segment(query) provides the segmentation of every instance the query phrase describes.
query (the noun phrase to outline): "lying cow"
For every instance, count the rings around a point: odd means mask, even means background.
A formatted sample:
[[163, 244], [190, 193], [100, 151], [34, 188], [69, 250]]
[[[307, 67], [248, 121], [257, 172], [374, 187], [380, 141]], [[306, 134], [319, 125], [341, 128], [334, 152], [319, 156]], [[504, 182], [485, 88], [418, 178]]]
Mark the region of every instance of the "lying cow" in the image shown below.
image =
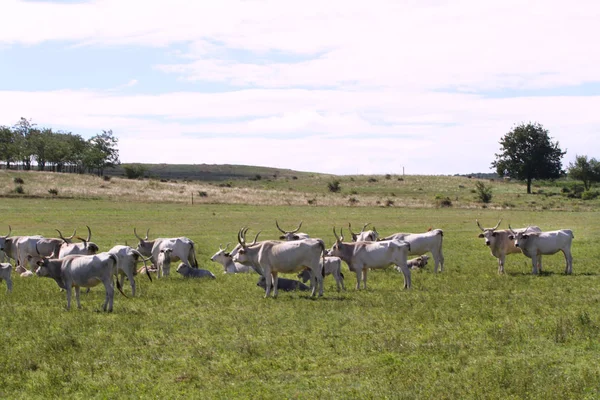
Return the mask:
[[0, 282], [2, 282], [2, 280], [6, 280], [7, 286], [7, 290], [9, 293], [12, 292], [12, 287], [13, 287], [11, 278], [12, 266], [10, 263], [0, 263]]
[[180, 273], [184, 278], [210, 278], [215, 279], [214, 274], [208, 270], [196, 268], [193, 268], [188, 265], [184, 263], [180, 263], [177, 268], [176, 272]]
[[15, 272], [21, 277], [29, 277], [33, 276], [33, 273], [24, 267], [20, 265], [18, 265], [17, 267], [16, 265]]
[[510, 238], [515, 240], [515, 246], [521, 249], [524, 255], [532, 260], [532, 274], [538, 274], [538, 269], [542, 272], [542, 255], [551, 255], [561, 251], [564, 253], [566, 263], [565, 274], [572, 274], [572, 261], [571, 246], [574, 236], [572, 231], [567, 229], [544, 232], [532, 232], [527, 228], [522, 232], [517, 232], [511, 229], [509, 224], [511, 232]]
[[[430, 256], [424, 255], [411, 259], [407, 261], [407, 266], [412, 269], [421, 269], [423, 268], [427, 265], [429, 257]], [[396, 269], [400, 272], [402, 271], [398, 268]]]
[[240, 245], [236, 246], [231, 253], [227, 252], [230, 243], [228, 243], [224, 249], [219, 244], [219, 251], [211, 257], [211, 261], [220, 263], [224, 268], [224, 273], [228, 273], [232, 274], [239, 273], [248, 273], [255, 272], [253, 268], [250, 266], [239, 263], [233, 262], [233, 256], [241, 247]]
[[[340, 287], [344, 290], [346, 290], [344, 284], [344, 276], [341, 272], [341, 260], [339, 257], [325, 256], [324, 271], [325, 276], [329, 275], [333, 275], [335, 280], [336, 280], [337, 290], [340, 291]], [[307, 270], [303, 270], [296, 276], [300, 279], [305, 283], [310, 280], [310, 272]], [[323, 261], [320, 261], [321, 265], [323, 265]]]
[[[310, 291], [311, 289], [310, 287], [299, 281], [290, 279], [282, 278], [277, 278], [277, 289], [289, 292], [290, 291], [300, 290], [301, 291]], [[257, 282], [257, 286], [262, 287], [260, 288], [266, 289], [266, 280], [264, 276], [261, 276]], [[306, 274], [310, 275], [310, 273], [305, 270]], [[306, 280], [310, 279], [310, 277]]]
[[[100, 283], [104, 284], [106, 292], [105, 302], [102, 307], [104, 311], [112, 312], [113, 308], [114, 291], [113, 282], [113, 271], [116, 269], [118, 260], [116, 255], [109, 253], [102, 253], [94, 255], [78, 255], [68, 256], [62, 259], [50, 259], [45, 257], [37, 262], [38, 267], [36, 271], [36, 275], [42, 277], [48, 277], [54, 279], [61, 288], [66, 290], [67, 302], [67, 310], [70, 310], [72, 289], [75, 286], [75, 294], [78, 308], [81, 308], [80, 299], [80, 287], [94, 287]], [[117, 280], [117, 289], [126, 297], [127, 297], [123, 292], [118, 279]]]

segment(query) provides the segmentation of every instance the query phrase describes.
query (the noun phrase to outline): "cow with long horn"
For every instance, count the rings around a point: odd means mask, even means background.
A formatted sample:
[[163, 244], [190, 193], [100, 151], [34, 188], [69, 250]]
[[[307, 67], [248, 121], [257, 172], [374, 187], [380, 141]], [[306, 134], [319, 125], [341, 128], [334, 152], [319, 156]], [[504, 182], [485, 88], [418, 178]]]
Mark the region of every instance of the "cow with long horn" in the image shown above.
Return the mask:
[[[504, 274], [505, 259], [507, 254], [521, 253], [521, 250], [514, 245], [514, 240], [510, 239], [511, 234], [515, 236], [517, 232], [525, 231], [528, 228], [517, 229], [517, 231], [507, 230], [499, 230], [498, 228], [503, 219], [500, 219], [494, 228], [486, 228], [482, 227], [477, 218], [476, 220], [476, 224], [482, 232], [477, 237], [485, 239], [485, 245], [489, 247], [492, 255], [498, 259], [498, 274]], [[527, 227], [535, 232], [541, 232], [540, 228], [536, 226]]]
[[136, 289], [135, 275], [137, 275], [137, 264], [139, 261], [143, 261], [146, 274], [149, 280], [152, 281], [152, 278], [145, 263], [151, 259], [145, 258], [141, 253], [129, 246], [116, 245], [107, 252], [113, 254], [117, 257], [117, 263], [113, 272], [120, 281], [120, 285], [123, 286], [125, 276], [129, 280], [133, 297], [134, 295], [135, 297]]
[[356, 289], [360, 289], [361, 277], [362, 278], [364, 290], [367, 288], [367, 273], [369, 269], [374, 269], [385, 268], [391, 265], [396, 265], [402, 272], [404, 276], [404, 288], [408, 290], [411, 286], [411, 272], [407, 265], [407, 259], [410, 249], [410, 244], [401, 240], [393, 239], [385, 241], [368, 242], [364, 241], [358, 242], [344, 242], [343, 229], [341, 229], [341, 236], [338, 236], [334, 226], [333, 231], [336, 240], [328, 254], [339, 257], [346, 262], [350, 270], [356, 273], [357, 282]]
[[92, 236], [90, 227], [86, 225], [88, 232], [87, 239], [77, 236], [77, 238], [83, 243], [69, 243], [66, 241], [62, 245], [58, 254], [58, 258], [63, 258], [70, 255], [91, 255], [95, 254], [99, 251], [99, 247], [94, 243], [90, 241]]
[[231, 253], [227, 251], [229, 247], [230, 243], [228, 243], [224, 249], [220, 244], [219, 246], [219, 250], [211, 257], [211, 261], [220, 263], [224, 269], [224, 273], [228, 273], [232, 274], [237, 273], [244, 273], [257, 272], [250, 266], [239, 263], [233, 262], [233, 255], [242, 247], [238, 244]]
[[162, 250], [171, 249], [171, 261], [174, 262], [178, 260], [189, 265], [194, 268], [198, 268], [198, 264], [195, 253], [195, 243], [190, 239], [186, 237], [168, 238], [159, 238], [151, 240], [148, 239], [149, 229], [147, 230], [145, 238], [140, 237], [137, 233], [136, 228], [134, 228], [134, 234], [138, 240], [137, 250], [146, 257], [150, 257], [154, 265], [158, 265], [158, 257]]
[[379, 235], [375, 227], [371, 230], [364, 231], [370, 223], [365, 223], [359, 234], [353, 232], [351, 228], [351, 223], [348, 223], [348, 226], [353, 242], [370, 241], [375, 241], [379, 239]]
[[296, 229], [291, 231], [286, 231], [281, 228], [280, 227], [277, 220], [276, 221], [276, 225], [277, 229], [284, 235], [282, 235], [278, 238], [281, 240], [291, 241], [294, 240], [306, 239], [309, 238], [309, 235], [305, 233], [298, 233], [302, 225], [302, 221], [301, 221]]
[[311, 272], [311, 297], [315, 297], [318, 290], [319, 296], [323, 296], [323, 273], [320, 261], [325, 255], [325, 245], [321, 239], [310, 238], [284, 242], [268, 240], [248, 245], [245, 236], [248, 229], [243, 227], [238, 233], [238, 242], [241, 248], [233, 258], [233, 261], [248, 265], [255, 266], [265, 278], [265, 297], [269, 297], [272, 289], [274, 298], [278, 293], [278, 287], [277, 282], [279, 273], [296, 273], [307, 268]]
[[574, 237], [572, 230], [566, 229], [542, 232], [535, 232], [531, 226], [520, 232], [514, 230], [509, 226], [511, 233], [509, 238], [514, 241], [514, 245], [522, 251], [525, 256], [531, 259], [532, 263], [532, 274], [535, 275], [542, 271], [542, 255], [551, 255], [561, 251], [565, 258], [566, 263], [565, 274], [572, 274], [572, 265], [573, 259], [571, 251], [572, 240]]

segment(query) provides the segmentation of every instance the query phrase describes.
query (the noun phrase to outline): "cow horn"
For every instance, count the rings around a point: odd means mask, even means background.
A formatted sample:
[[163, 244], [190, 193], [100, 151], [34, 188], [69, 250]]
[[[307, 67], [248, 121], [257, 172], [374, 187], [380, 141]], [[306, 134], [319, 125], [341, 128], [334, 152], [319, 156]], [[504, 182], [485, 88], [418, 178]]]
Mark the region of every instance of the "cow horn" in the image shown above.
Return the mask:
[[86, 225], [86, 227], [88, 231], [88, 237], [86, 241], [89, 242], [91, 239], [91, 231], [90, 227]]
[[7, 238], [10, 236], [12, 230], [10, 224], [9, 227], [9, 231], [7, 235], [4, 237]]
[[516, 235], [516, 233], [512, 228], [510, 225], [510, 224], [508, 225], [509, 229], [513, 235]]
[[291, 233], [295, 233], [299, 231], [302, 225], [303, 221], [300, 221], [300, 222], [296, 230], [292, 231], [291, 232]]
[[228, 248], [231, 243], [229, 242], [227, 243], [225, 249], [224, 247], [223, 249], [221, 244], [219, 244], [219, 249], [224, 252], [226, 252]]
[[476, 221], [476, 222], [481, 231], [485, 231], [485, 230], [480, 224], [477, 218]]
[[244, 234], [245, 227], [242, 227], [239, 231], [237, 236], [238, 242], [242, 247], [246, 247], [245, 243]]
[[335, 227], [334, 225], [333, 230], [333, 232], [335, 237], [337, 241], [341, 241], [336, 232]]
[[497, 224], [493, 229], [492, 227], [492, 230], [496, 230], [499, 226], [502, 221], [502, 219], [500, 219]]
[[365, 228], [371, 223], [365, 223], [362, 229], [361, 228], [361, 233], [364, 232]]
[[259, 231], [255, 236], [254, 240], [251, 245], [251, 246], [255, 244], [256, 244], [258, 237], [262, 231]]
[[281, 228], [280, 227], [278, 224], [278, 222], [276, 219], [276, 226], [281, 233], [285, 234], [288, 233]]
[[134, 226], [134, 234], [138, 240], [143, 241], [143, 239], [137, 234], [136, 229]]
[[144, 257], [140, 252], [135, 249], [133, 249], [131, 250], [135, 253], [137, 253], [144, 263], [144, 268], [149, 279], [152, 283], [152, 278], [150, 274], [146, 265], [146, 261], [150, 260], [150, 258], [144, 258]]
[[356, 235], [353, 231], [352, 233], [351, 227], [351, 223], [349, 223], [348, 226], [350, 232], [353, 237]]

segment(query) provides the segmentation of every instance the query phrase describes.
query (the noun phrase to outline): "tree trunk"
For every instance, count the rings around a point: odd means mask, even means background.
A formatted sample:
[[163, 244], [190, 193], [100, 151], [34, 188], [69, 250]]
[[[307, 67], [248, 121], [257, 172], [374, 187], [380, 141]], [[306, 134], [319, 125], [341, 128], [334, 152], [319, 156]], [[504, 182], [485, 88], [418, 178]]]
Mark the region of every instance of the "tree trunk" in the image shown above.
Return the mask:
[[527, 194], [531, 194], [531, 188], [532, 178], [527, 178]]

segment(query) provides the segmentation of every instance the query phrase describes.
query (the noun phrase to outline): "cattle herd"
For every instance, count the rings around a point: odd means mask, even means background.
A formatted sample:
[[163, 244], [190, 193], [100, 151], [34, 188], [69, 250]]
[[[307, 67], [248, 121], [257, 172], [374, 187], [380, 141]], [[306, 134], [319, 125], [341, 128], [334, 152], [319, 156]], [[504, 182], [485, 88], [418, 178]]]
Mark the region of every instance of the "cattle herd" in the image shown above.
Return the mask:
[[[342, 260], [356, 276], [356, 289], [366, 288], [368, 270], [394, 266], [404, 276], [404, 288], [411, 288], [411, 269], [423, 268], [428, 263], [430, 252], [435, 264], [433, 272], [443, 272], [444, 262], [442, 248], [444, 232], [440, 229], [430, 229], [424, 233], [397, 233], [381, 238], [376, 229], [366, 230], [369, 224], [365, 224], [359, 233], [354, 233], [348, 223], [351, 241], [344, 241], [343, 230], [338, 234], [334, 226], [335, 244], [326, 250], [324, 241], [299, 232], [302, 222], [293, 231], [284, 231], [275, 220], [276, 227], [282, 234], [278, 240], [258, 240], [259, 231], [250, 244], [246, 239], [248, 228], [244, 227], [237, 232], [237, 245], [229, 252], [229, 243], [213, 255], [211, 261], [222, 264], [225, 273], [256, 273], [260, 275], [257, 285], [265, 289], [265, 297], [276, 297], [279, 289], [286, 291], [297, 290], [310, 291], [312, 296], [323, 296], [323, 280], [326, 275], [333, 275], [338, 290], [345, 290]], [[16, 273], [23, 277], [35, 275], [52, 278], [67, 294], [67, 309], [70, 309], [72, 290], [74, 286], [77, 304], [80, 309], [80, 287], [89, 288], [103, 283], [106, 294], [103, 310], [112, 312], [113, 306], [115, 276], [117, 289], [125, 296], [122, 287], [126, 276], [131, 286], [131, 295], [135, 296], [136, 286], [134, 276], [142, 272], [152, 281], [151, 272], [156, 272], [158, 278], [170, 276], [171, 262], [182, 261], [175, 271], [187, 278], [216, 278], [210, 271], [198, 267], [194, 242], [187, 237], [148, 239], [149, 229], [143, 239], [133, 228], [138, 244], [136, 248], [120, 244], [105, 252], [99, 252], [98, 246], [91, 241], [91, 229], [87, 226], [87, 238], [76, 236], [76, 231], [67, 238], [58, 230], [59, 238], [47, 238], [40, 236], [12, 236], [10, 225], [8, 234], [0, 237], [0, 281], [6, 280], [8, 292], [12, 291], [12, 264], [3, 261], [13, 260]], [[506, 254], [521, 253], [531, 259], [533, 275], [542, 271], [542, 256], [563, 252], [566, 262], [565, 274], [572, 274], [571, 242], [574, 236], [570, 229], [543, 232], [538, 226], [503, 230], [498, 229], [501, 220], [492, 228], [483, 228], [477, 219], [476, 224], [482, 232], [479, 236], [491, 250], [491, 254], [498, 259], [498, 272], [503, 274]], [[296, 273], [299, 280], [280, 278], [279, 274]], [[141, 269], [136, 268], [139, 262], [145, 263]], [[81, 243], [73, 243], [75, 237]]]

